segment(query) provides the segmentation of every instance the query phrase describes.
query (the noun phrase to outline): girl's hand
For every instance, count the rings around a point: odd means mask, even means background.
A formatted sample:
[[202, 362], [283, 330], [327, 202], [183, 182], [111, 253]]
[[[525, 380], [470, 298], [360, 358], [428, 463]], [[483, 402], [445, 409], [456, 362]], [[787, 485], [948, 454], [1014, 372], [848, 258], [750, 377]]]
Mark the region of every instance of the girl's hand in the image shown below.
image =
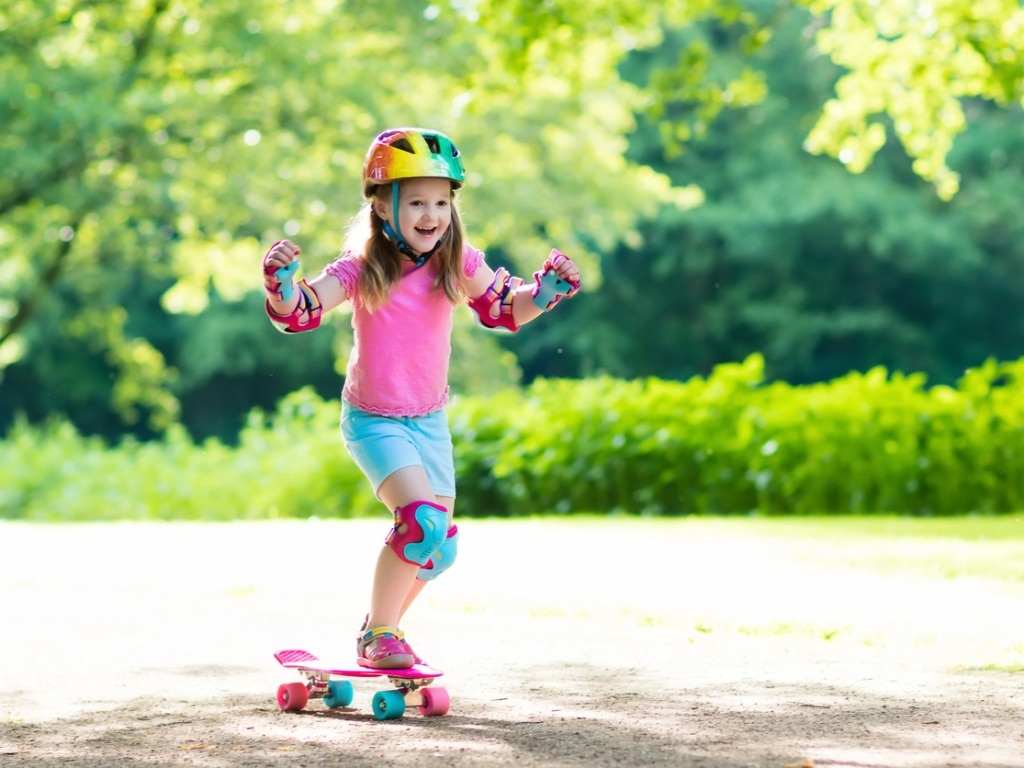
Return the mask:
[[263, 258], [263, 271], [265, 275], [273, 276], [279, 269], [288, 267], [292, 262], [296, 260], [301, 252], [300, 248], [287, 240], [281, 240], [272, 245]]
[[573, 291], [568, 294], [570, 296], [580, 289], [580, 274], [578, 269], [574, 262], [564, 254], [554, 248], [545, 263], [543, 271], [552, 270], [564, 280], [573, 286]]
[[301, 250], [287, 239], [274, 243], [264, 256], [262, 265], [264, 278], [265, 289], [271, 300], [277, 303], [290, 301], [293, 294], [293, 285], [294, 275], [298, 268], [298, 256]]
[[531, 291], [534, 303], [539, 308], [544, 311], [552, 309], [561, 299], [574, 296], [580, 290], [580, 277], [578, 269], [572, 260], [556, 249], [552, 249], [541, 270], [534, 273], [535, 284]]

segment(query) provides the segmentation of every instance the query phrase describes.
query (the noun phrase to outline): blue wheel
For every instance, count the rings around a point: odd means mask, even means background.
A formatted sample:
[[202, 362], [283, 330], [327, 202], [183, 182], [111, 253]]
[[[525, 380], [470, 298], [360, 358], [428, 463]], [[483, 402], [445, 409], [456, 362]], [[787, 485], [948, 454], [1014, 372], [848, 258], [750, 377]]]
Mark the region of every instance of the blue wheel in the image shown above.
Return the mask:
[[403, 694], [398, 691], [379, 691], [373, 696], [372, 705], [374, 716], [378, 721], [401, 718], [405, 711], [405, 700]]
[[349, 680], [331, 680], [328, 684], [326, 693], [323, 700], [326, 707], [333, 709], [340, 707], [346, 707], [350, 705], [354, 698], [354, 686]]

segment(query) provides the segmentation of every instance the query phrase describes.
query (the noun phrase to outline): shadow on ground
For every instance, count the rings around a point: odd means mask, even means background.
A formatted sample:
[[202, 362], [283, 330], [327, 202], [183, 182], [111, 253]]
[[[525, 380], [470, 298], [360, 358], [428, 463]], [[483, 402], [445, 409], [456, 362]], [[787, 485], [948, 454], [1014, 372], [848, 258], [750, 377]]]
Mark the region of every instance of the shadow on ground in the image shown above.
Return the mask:
[[531, 670], [529, 678], [506, 669], [502, 678], [472, 680], [453, 693], [452, 713], [427, 719], [413, 712], [398, 720], [377, 723], [370, 713], [368, 691], [359, 689], [355, 707], [329, 711], [316, 701], [300, 713], [280, 713], [272, 699], [252, 696], [190, 702], [168, 698], [140, 698], [116, 709], [40, 723], [0, 724], [0, 763], [6, 768], [75, 768], [79, 766], [207, 766], [224, 768], [335, 765], [368, 768], [379, 766], [517, 766], [547, 768], [574, 766], [630, 768], [642, 766], [699, 766], [709, 768], [808, 766], [875, 768], [973, 766], [1020, 768], [1024, 765], [1024, 725], [1007, 732], [1007, 723], [1024, 723], [1018, 677], [1003, 673], [952, 674], [940, 685], [901, 695], [873, 692], [874, 685], [778, 684], [766, 679], [742, 679], [725, 684], [672, 687], [647, 670], [607, 670], [584, 664]]

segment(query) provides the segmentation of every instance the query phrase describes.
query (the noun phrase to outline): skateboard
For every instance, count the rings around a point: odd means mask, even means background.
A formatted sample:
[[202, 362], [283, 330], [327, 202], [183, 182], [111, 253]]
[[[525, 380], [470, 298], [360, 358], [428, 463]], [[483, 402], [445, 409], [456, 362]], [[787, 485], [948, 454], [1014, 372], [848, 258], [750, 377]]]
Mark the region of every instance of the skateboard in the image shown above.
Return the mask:
[[430, 686], [434, 681], [443, 675], [441, 671], [422, 664], [403, 669], [376, 670], [353, 665], [338, 666], [325, 662], [306, 650], [291, 649], [276, 652], [274, 656], [281, 666], [299, 671], [305, 681], [281, 684], [277, 690], [277, 703], [282, 711], [301, 711], [311, 699], [320, 698], [329, 709], [349, 706], [354, 698], [354, 686], [350, 680], [337, 678], [387, 678], [393, 689], [375, 692], [372, 701], [372, 709], [376, 720], [396, 719], [403, 716], [407, 708], [414, 706], [423, 716], [441, 716], [449, 711], [450, 701], [447, 691], [443, 688]]

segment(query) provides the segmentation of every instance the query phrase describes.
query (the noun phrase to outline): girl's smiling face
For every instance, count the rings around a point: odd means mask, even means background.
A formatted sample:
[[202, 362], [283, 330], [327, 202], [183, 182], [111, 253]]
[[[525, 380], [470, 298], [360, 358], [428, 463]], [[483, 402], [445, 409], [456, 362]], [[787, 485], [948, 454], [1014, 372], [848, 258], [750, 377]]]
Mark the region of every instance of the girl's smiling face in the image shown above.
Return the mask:
[[[417, 255], [429, 252], [434, 248], [447, 231], [451, 223], [451, 182], [445, 178], [423, 177], [401, 180], [399, 190], [398, 230], [410, 249]], [[395, 226], [392, 209], [392, 199], [390, 193], [375, 198], [376, 215]]]

